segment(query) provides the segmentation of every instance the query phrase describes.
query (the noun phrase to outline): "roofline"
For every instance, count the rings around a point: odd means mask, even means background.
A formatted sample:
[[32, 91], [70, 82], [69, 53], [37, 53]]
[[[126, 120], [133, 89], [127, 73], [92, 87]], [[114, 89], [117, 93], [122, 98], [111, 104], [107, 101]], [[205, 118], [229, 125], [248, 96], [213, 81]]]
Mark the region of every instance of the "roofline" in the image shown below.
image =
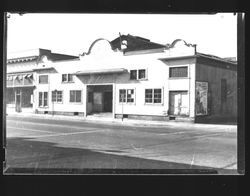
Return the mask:
[[161, 47], [163, 48], [145, 49], [147, 50], [133, 50], [125, 52], [124, 51], [124, 56], [135, 55], [146, 54], [159, 53], [163, 53], [165, 49], [166, 48]]
[[52, 70], [56, 68], [52, 67], [42, 67], [40, 68], [35, 68], [31, 70], [36, 71], [48, 70]]
[[216, 58], [211, 57], [204, 55], [206, 54], [197, 53], [194, 55], [183, 56], [171, 57], [163, 58], [159, 58], [159, 60], [175, 60], [184, 59], [193, 58], [197, 58], [201, 57], [202, 58], [206, 58], [212, 60], [219, 61], [221, 62], [230, 64], [235, 66], [238, 64], [233, 62], [227, 61], [218, 57], [218, 59]]
[[32, 70], [24, 70], [22, 71], [17, 71], [7, 72], [7, 74], [11, 74], [24, 73], [31, 73], [29, 72], [34, 73], [34, 71]]
[[71, 61], [75, 61], [80, 60], [80, 57], [78, 56], [75, 57], [77, 58], [68, 59], [64, 59], [52, 61], [52, 62], [56, 62], [54, 63], [59, 62], [65, 61], [63, 62]]

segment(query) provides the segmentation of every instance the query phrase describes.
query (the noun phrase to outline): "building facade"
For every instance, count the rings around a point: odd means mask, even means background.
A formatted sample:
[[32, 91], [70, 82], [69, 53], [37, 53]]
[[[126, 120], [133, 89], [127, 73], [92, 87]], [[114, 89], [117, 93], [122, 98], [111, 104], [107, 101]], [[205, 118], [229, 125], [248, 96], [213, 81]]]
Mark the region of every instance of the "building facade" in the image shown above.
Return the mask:
[[37, 71], [35, 69], [41, 65], [50, 61], [56, 61], [64, 59], [74, 59], [79, 57], [73, 56], [53, 53], [49, 50], [41, 49], [35, 49], [33, 50], [28, 50], [19, 52], [9, 53], [7, 57], [8, 58], [7, 63], [7, 76], [5, 102], [8, 110], [12, 110], [17, 112], [21, 112], [25, 110], [33, 110], [33, 106], [35, 101], [34, 98], [34, 92], [36, 88], [36, 75]]
[[218, 118], [237, 118], [237, 66], [236, 62], [214, 56], [198, 53], [196, 50], [196, 45], [188, 44], [182, 40], [176, 40], [171, 44], [165, 45], [154, 43], [147, 39], [130, 35], [122, 35], [112, 41], [104, 39], [97, 39], [91, 45], [88, 51], [78, 58], [41, 61], [33, 70], [33, 88], [30, 90], [33, 94], [33, 112], [38, 113], [79, 115], [84, 117], [98, 113], [112, 114], [112, 118], [129, 118], [155, 120], [183, 120], [196, 121], [213, 117]]

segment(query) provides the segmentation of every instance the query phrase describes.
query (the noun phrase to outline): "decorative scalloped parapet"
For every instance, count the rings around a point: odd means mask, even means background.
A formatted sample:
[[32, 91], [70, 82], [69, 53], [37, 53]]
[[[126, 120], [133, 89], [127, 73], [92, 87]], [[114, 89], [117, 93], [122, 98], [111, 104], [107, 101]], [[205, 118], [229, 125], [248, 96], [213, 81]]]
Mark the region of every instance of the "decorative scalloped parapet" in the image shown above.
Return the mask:
[[170, 44], [166, 44], [166, 52], [168, 55], [169, 56], [182, 56], [195, 55], [196, 53], [196, 44], [191, 44], [186, 42], [185, 40], [181, 39], [176, 39]]

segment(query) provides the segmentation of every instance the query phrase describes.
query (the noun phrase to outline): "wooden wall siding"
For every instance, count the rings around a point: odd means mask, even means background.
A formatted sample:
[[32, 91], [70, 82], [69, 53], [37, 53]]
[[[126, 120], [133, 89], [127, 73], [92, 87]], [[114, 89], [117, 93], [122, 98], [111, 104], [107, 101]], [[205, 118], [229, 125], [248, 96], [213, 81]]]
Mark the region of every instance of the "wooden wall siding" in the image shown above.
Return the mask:
[[[229, 116], [237, 116], [237, 72], [232, 70], [229, 70], [213, 66], [205, 65], [206, 64], [197, 63], [196, 66], [196, 81], [204, 81], [208, 82], [208, 86], [209, 90], [208, 95], [208, 112], [210, 115]], [[227, 100], [224, 107], [222, 107], [221, 102], [221, 79], [226, 79], [227, 83]]]
[[219, 67], [223, 69], [230, 70], [238, 71], [237, 70], [237, 65], [235, 64], [229, 63], [222, 61], [217, 60], [215, 59], [211, 59], [203, 57], [197, 57], [197, 63], [200, 64], [205, 64], [209, 66]]

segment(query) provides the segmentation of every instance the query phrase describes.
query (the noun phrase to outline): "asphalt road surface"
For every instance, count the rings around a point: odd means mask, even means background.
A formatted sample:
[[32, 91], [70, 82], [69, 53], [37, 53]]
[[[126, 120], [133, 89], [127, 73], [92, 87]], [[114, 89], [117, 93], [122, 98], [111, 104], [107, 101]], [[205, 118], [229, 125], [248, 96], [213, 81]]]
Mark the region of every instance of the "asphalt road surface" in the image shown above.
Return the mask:
[[30, 169], [34, 172], [40, 169], [49, 169], [48, 172], [60, 169], [76, 169], [84, 171], [96, 171], [90, 169], [101, 169], [99, 171], [106, 169], [111, 169], [115, 171], [121, 169], [135, 169], [139, 170], [143, 169], [150, 170], [151, 174], [160, 169], [163, 171], [170, 169], [174, 171], [181, 169], [187, 171], [207, 169], [214, 169], [220, 173], [234, 173], [237, 168], [237, 127], [233, 125], [204, 125], [192, 124], [185, 126], [180, 124], [161, 126], [134, 126], [108, 123], [104, 124], [82, 121], [58, 120], [34, 118], [7, 116], [6, 128], [7, 136], [6, 164], [9, 171], [16, 172], [10, 168], [20, 169], [25, 173], [26, 169]]

